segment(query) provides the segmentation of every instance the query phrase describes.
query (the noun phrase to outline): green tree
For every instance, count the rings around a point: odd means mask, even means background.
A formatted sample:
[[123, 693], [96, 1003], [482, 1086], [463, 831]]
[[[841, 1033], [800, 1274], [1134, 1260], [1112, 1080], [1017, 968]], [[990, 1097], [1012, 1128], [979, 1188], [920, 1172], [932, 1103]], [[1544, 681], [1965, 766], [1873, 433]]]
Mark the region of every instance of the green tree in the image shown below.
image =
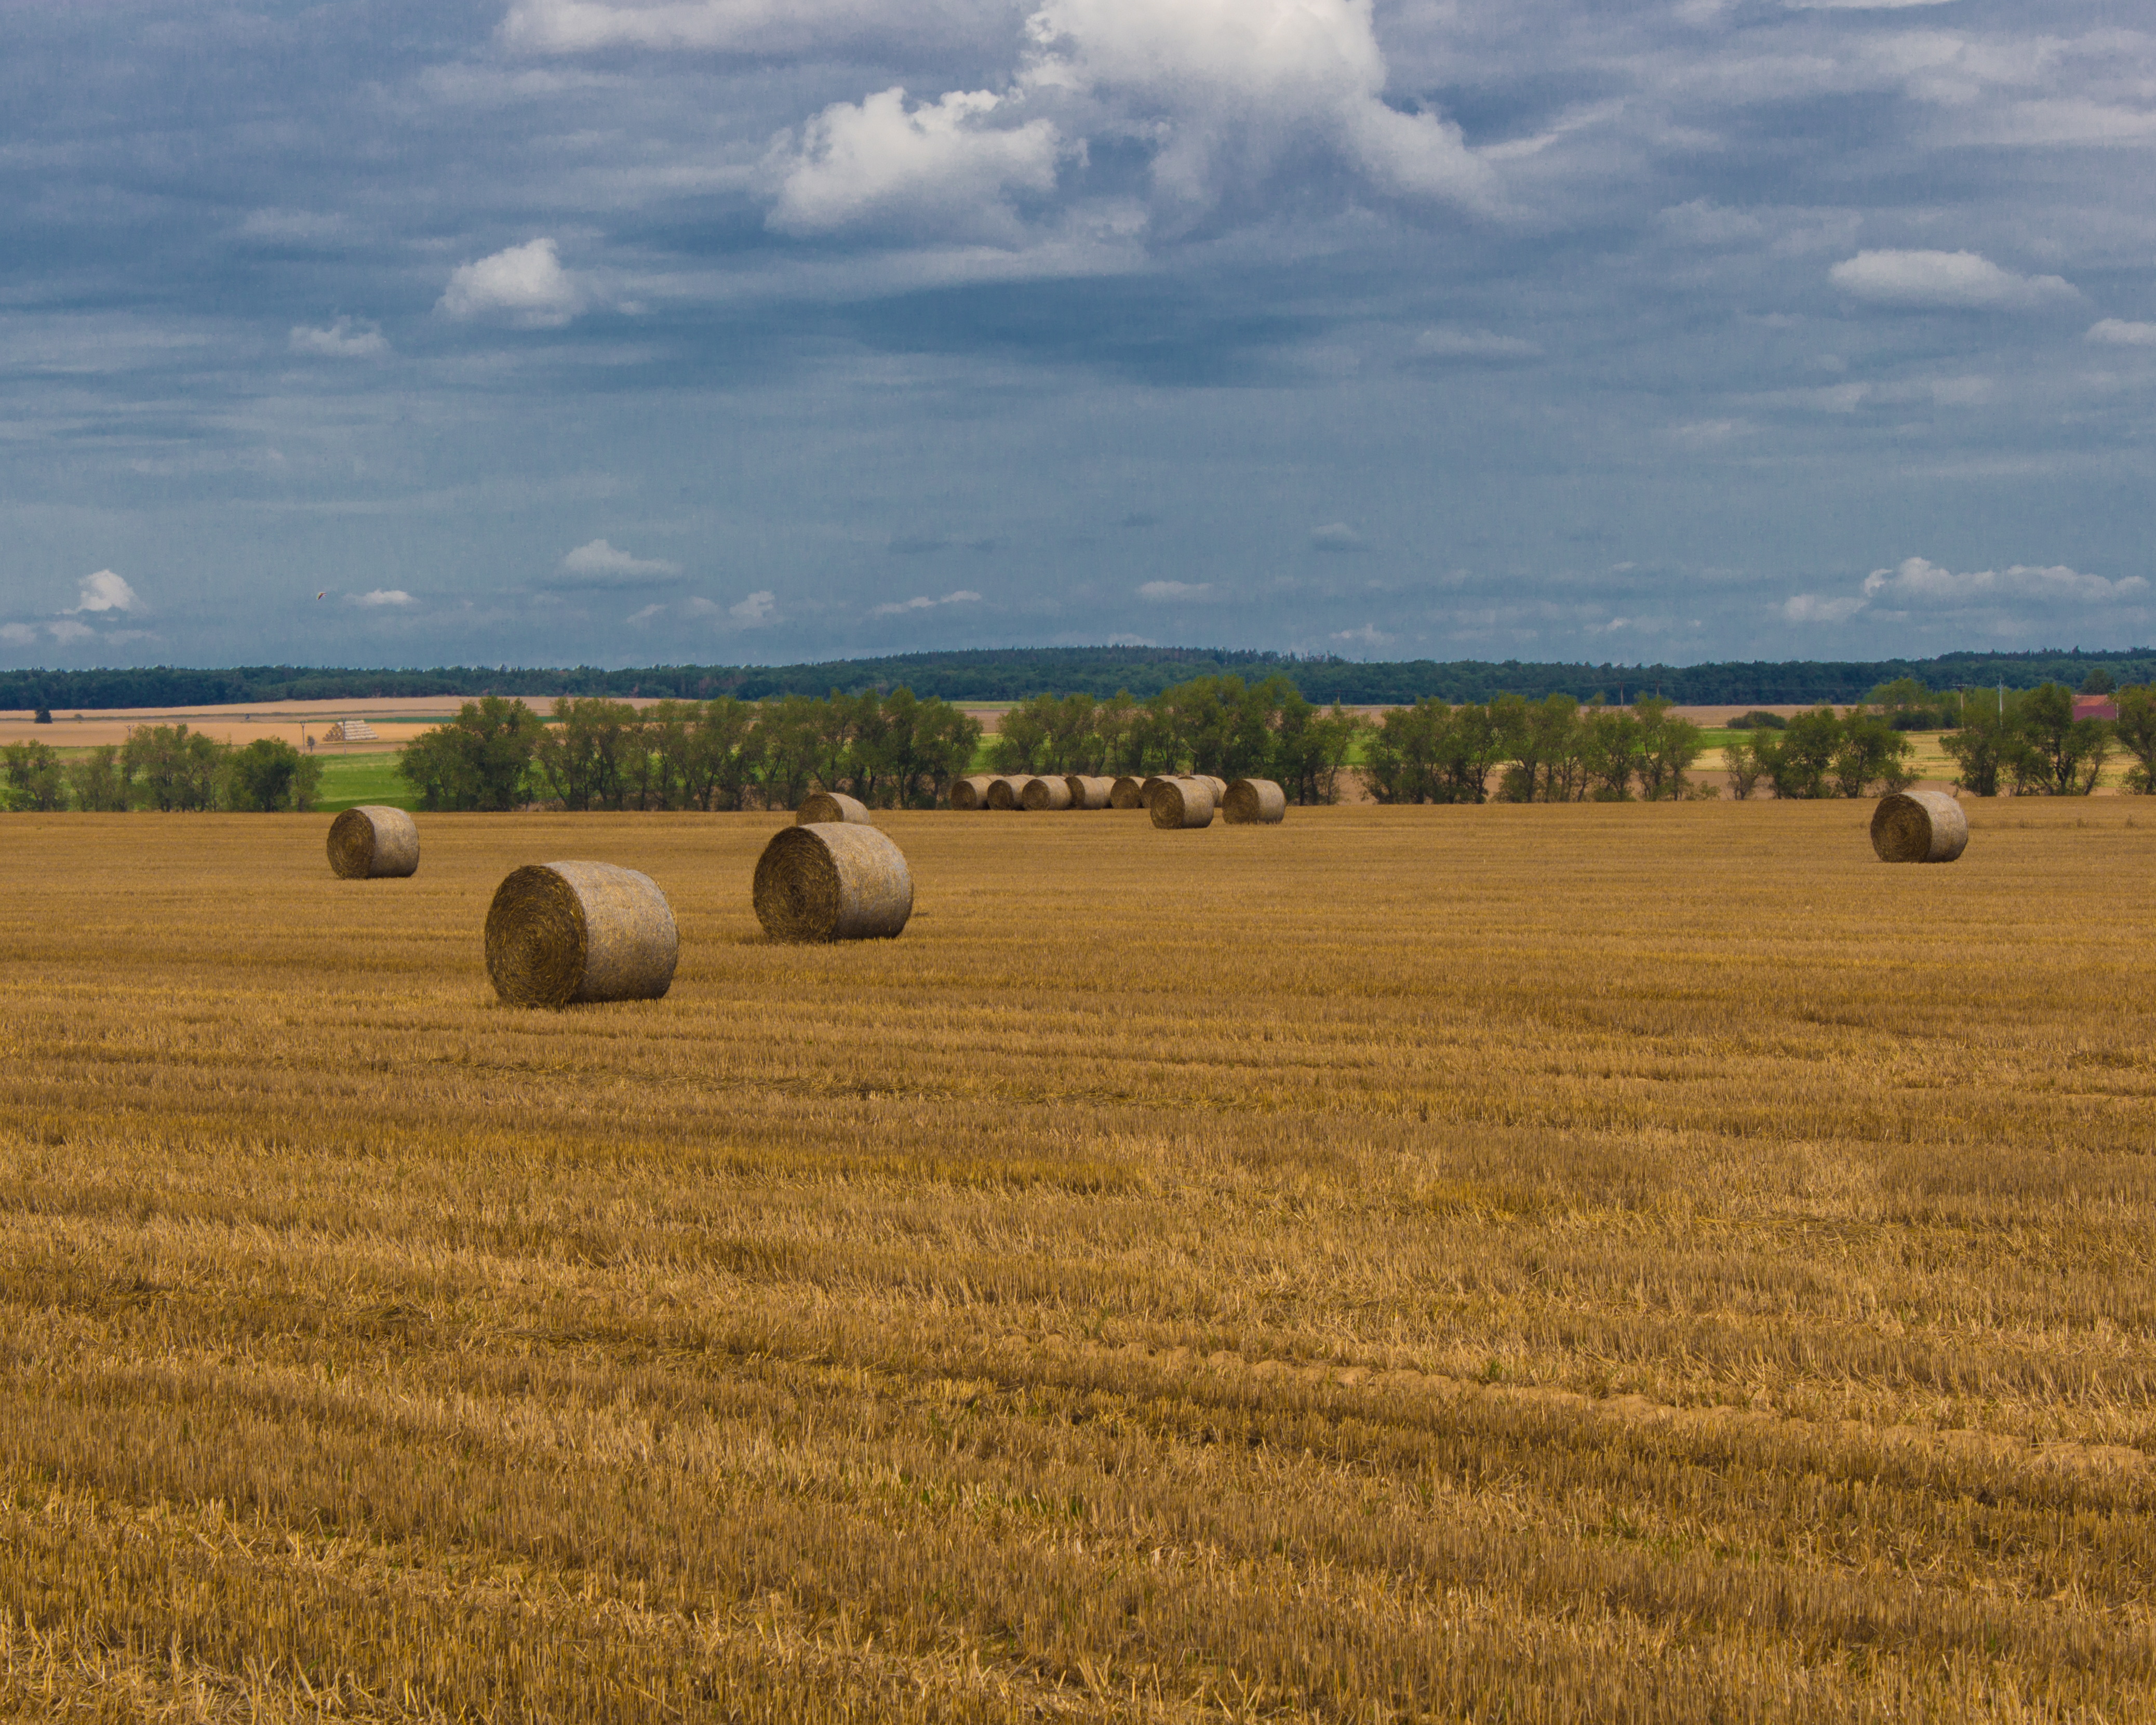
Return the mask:
[[547, 730], [541, 718], [521, 701], [490, 696], [463, 704], [456, 718], [411, 741], [398, 752], [398, 772], [418, 792], [422, 809], [497, 811], [516, 808], [531, 797], [536, 753]]
[[120, 767], [121, 750], [116, 744], [94, 747], [65, 767], [66, 778], [77, 809], [90, 813], [123, 812], [131, 806], [131, 783]]
[[1426, 697], [1409, 706], [1389, 709], [1381, 716], [1370, 742], [1368, 784], [1374, 798], [1383, 804], [1450, 801], [1442, 768], [1452, 714], [1448, 704], [1435, 697]]
[[640, 787], [644, 776], [642, 721], [633, 705], [598, 696], [557, 698], [553, 706], [554, 722], [538, 741], [534, 758], [551, 793], [571, 810], [624, 809], [632, 786]]
[[2117, 740], [2138, 763], [2125, 775], [2128, 789], [2143, 794], [2156, 793], [2156, 685], [2126, 688], [2118, 693], [2117, 702], [2119, 716], [2113, 730]]
[[2100, 666], [2091, 669], [2080, 685], [2080, 693], [2086, 695], [2107, 695], [2113, 693], [2118, 686], [2112, 674], [2107, 669]]
[[1830, 770], [1834, 783], [1842, 797], [1861, 798], [1871, 788], [1884, 793], [1905, 789], [1917, 777], [1906, 763], [1915, 747], [1887, 716], [1857, 709], [1842, 719], [1840, 740], [1835, 752]]
[[711, 811], [741, 809], [746, 806], [749, 790], [758, 782], [764, 740], [755, 707], [734, 697], [719, 696], [706, 703], [690, 729], [690, 745], [687, 767], [690, 806]]
[[58, 756], [49, 746], [35, 741], [8, 745], [0, 752], [3, 759], [8, 807], [35, 812], [55, 812], [65, 807], [67, 782]]
[[1647, 697], [1635, 704], [1642, 726], [1639, 773], [1643, 793], [1649, 801], [1679, 798], [1685, 795], [1689, 773], [1704, 749], [1703, 734], [1698, 726], [1670, 711], [1672, 703], [1658, 697]]
[[900, 802], [933, 808], [945, 801], [952, 780], [968, 772], [982, 733], [979, 721], [952, 704], [939, 700], [917, 701], [908, 689], [901, 688], [886, 700]]
[[122, 771], [135, 785], [135, 794], [148, 807], [162, 811], [197, 811], [213, 808], [216, 798], [219, 767], [225, 748], [213, 739], [182, 724], [176, 726], [137, 726], [131, 728], [121, 749]]
[[2110, 750], [2111, 730], [2106, 721], [2074, 718], [2072, 691], [2056, 681], [2044, 684], [2020, 699], [2015, 715], [2020, 747], [2013, 764], [2016, 792], [2054, 795], [2087, 795], [2093, 790]]
[[1331, 804], [1337, 800], [1341, 775], [1351, 759], [1358, 737], [1366, 727], [1365, 721], [1337, 705], [1322, 712], [1291, 688], [1282, 697], [1273, 744], [1271, 774], [1294, 803]]
[[1984, 691], [1975, 700], [1965, 701], [1958, 729], [1942, 738], [1942, 746], [1959, 768], [1956, 786], [1973, 795], [1991, 797], [1998, 795], [2002, 780], [2013, 774], [2024, 747], [2015, 724], [2016, 702], [1994, 699], [1991, 691]]
[[323, 762], [305, 756], [283, 739], [263, 737], [228, 752], [223, 760], [224, 806], [239, 812], [305, 812], [311, 809], [319, 791]]
[[797, 806], [814, 784], [821, 754], [821, 739], [824, 726], [821, 702], [802, 696], [790, 696], [762, 704], [757, 726], [762, 743], [757, 752], [758, 785], [766, 808], [790, 809]]
[[1630, 712], [1592, 706], [1583, 713], [1581, 756], [1584, 785], [1596, 800], [1630, 800], [1631, 780], [1640, 764], [1645, 743], [1640, 722]]
[[1876, 711], [1894, 731], [1938, 730], [1950, 725], [1954, 713], [1951, 696], [1934, 692], [1917, 678], [1906, 676], [1874, 687], [1864, 705]]
[[1814, 799], [1834, 795], [1835, 788], [1830, 777], [1835, 756], [1842, 746], [1843, 724], [1830, 706], [1822, 706], [1793, 716], [1779, 737], [1770, 743], [1763, 739], [1755, 743], [1763, 769], [1780, 799]]
[[1758, 739], [1739, 737], [1725, 747], [1723, 753], [1733, 797], [1740, 800], [1750, 798], [1767, 768], [1762, 749], [1772, 747]]
[[995, 772], [1006, 774], [1029, 774], [1050, 770], [1050, 749], [1055, 732], [1060, 701], [1055, 696], [1040, 695], [1012, 706], [1004, 713], [989, 756]]

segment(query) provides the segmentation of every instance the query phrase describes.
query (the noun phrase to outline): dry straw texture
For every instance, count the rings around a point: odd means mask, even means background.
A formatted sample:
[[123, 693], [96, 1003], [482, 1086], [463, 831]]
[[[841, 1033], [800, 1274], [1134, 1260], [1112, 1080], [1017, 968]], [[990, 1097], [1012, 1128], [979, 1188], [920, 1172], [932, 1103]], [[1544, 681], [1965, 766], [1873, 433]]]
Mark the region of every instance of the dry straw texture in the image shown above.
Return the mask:
[[801, 825], [830, 823], [869, 825], [874, 824], [868, 807], [850, 795], [819, 790], [804, 799], [796, 811], [796, 824]]
[[575, 1004], [655, 999], [666, 994], [677, 967], [678, 933], [668, 899], [648, 875], [598, 861], [560, 861], [518, 868], [503, 880], [495, 894], [485, 922], [485, 965], [500, 997], [511, 1004], [559, 1008]]
[[831, 942], [895, 937], [903, 930], [912, 911], [913, 886], [905, 857], [893, 841], [876, 828], [827, 824], [783, 829], [771, 839], [756, 867], [752, 893], [755, 912], [766, 933], [774, 939], [793, 942]]
[[1019, 807], [1034, 812], [1065, 810], [1072, 807], [1073, 802], [1071, 788], [1067, 779], [1060, 776], [1037, 776], [1023, 780], [1019, 791]]
[[1152, 781], [1139, 777], [1125, 775], [1113, 780], [1108, 804], [1111, 809], [1122, 810], [1137, 810], [1147, 807], [1146, 787]]
[[[973, 822], [891, 812], [923, 901], [901, 941], [803, 947], [762, 939], [746, 892], [772, 815], [430, 815], [422, 872], [399, 891], [359, 894], [323, 869], [321, 816], [195, 816], [181, 845], [144, 845], [138, 817], [0, 816], [0, 1717], [23, 1720], [680, 1722], [1404, 1725], [1404, 1721], [2130, 1725], [2156, 1704], [2156, 1004], [2144, 956], [2156, 839], [2148, 803], [2114, 798], [1971, 803], [1974, 846], [1953, 868], [1881, 868], [1849, 802], [1301, 809], [1259, 844], [1133, 845], [1123, 822]], [[665, 882], [688, 942], [665, 1002], [557, 1015], [496, 1010], [472, 934], [512, 843], [629, 862]]]
[[1157, 780], [1148, 803], [1152, 826], [1163, 829], [1186, 829], [1209, 827], [1214, 815], [1214, 798], [1210, 782], [1196, 777]]
[[1871, 822], [1871, 839], [1879, 860], [1892, 862], [1952, 862], [1962, 855], [1969, 837], [1967, 814], [1958, 800], [1948, 793], [1923, 789], [1890, 794], [1879, 801]]
[[419, 841], [416, 824], [407, 811], [386, 806], [362, 805], [341, 811], [331, 823], [327, 839], [327, 855], [334, 873], [341, 879], [408, 877], [416, 873], [419, 859]]
[[1068, 775], [1065, 779], [1071, 798], [1071, 808], [1091, 811], [1108, 808], [1110, 795], [1116, 781], [1111, 778], [1085, 775]]
[[1240, 778], [1229, 784], [1221, 802], [1221, 814], [1228, 824], [1277, 824], [1283, 820], [1286, 809], [1286, 798], [1281, 787], [1271, 780]]
[[988, 789], [994, 781], [994, 775], [979, 774], [964, 777], [953, 780], [949, 793], [949, 805], [953, 810], [968, 811], [986, 809]]
[[999, 810], [1013, 810], [1019, 808], [1019, 793], [1025, 780], [1022, 777], [1003, 775], [992, 779], [988, 788], [986, 801], [988, 809]]
[[1216, 807], [1224, 797], [1228, 787], [1225, 780], [1216, 776], [1199, 774], [1193, 775], [1206, 785], [1211, 791]]

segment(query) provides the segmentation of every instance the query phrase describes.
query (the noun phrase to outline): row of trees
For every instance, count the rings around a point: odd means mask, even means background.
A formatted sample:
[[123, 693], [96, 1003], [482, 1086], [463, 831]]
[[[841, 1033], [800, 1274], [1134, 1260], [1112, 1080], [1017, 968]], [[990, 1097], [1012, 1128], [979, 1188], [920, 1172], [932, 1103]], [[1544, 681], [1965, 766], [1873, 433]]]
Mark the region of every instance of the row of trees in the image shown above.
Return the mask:
[[[1535, 703], [1512, 695], [1455, 706], [1432, 697], [1368, 718], [1309, 704], [1283, 676], [1250, 685], [1229, 675], [1194, 679], [1147, 700], [1040, 696], [1010, 709], [987, 757], [998, 772], [1146, 773], [1192, 771], [1276, 778], [1299, 803], [1335, 801], [1351, 761], [1361, 760], [1369, 793], [1385, 803], [1665, 799], [1720, 792], [1691, 778], [1706, 739], [1659, 698], [1619, 709], [1555, 694]], [[598, 696], [557, 699], [548, 724], [521, 701], [488, 696], [403, 747], [398, 766], [426, 809], [506, 809], [548, 801], [574, 809], [729, 809], [793, 807], [813, 788], [845, 791], [875, 806], [934, 806], [976, 760], [981, 727], [955, 706], [901, 691], [769, 701], [663, 701], [644, 709]], [[93, 748], [65, 761], [42, 742], [0, 750], [0, 800], [12, 809], [307, 810], [317, 798], [322, 764], [275, 738], [231, 747], [181, 725], [136, 727], [124, 744]], [[2156, 685], [2118, 692], [2117, 721], [2075, 718], [2071, 691], [2055, 684], [1956, 703], [1958, 726], [1942, 738], [1969, 794], [2087, 794], [2116, 749], [2132, 756], [2128, 788], [2156, 793]], [[1909, 784], [1912, 745], [1899, 724], [1930, 692], [1890, 687], [1845, 715], [1824, 706], [1739, 735], [1725, 752], [1734, 795], [1803, 798], [1869, 796]]]
[[2085, 795], [2092, 791], [2113, 750], [2123, 750], [2135, 762], [2124, 775], [2128, 790], [2145, 794], [2156, 791], [2156, 685], [2128, 688], [2116, 693], [2117, 721], [2075, 717], [2072, 693], [2054, 682], [2029, 691], [1989, 694], [1968, 702], [1958, 730], [1943, 738], [1943, 746], [1957, 763], [1960, 786], [1974, 795], [1992, 796], [2009, 786], [2018, 794]]
[[889, 695], [791, 696], [759, 705], [723, 696], [706, 702], [664, 700], [644, 708], [597, 696], [557, 700], [549, 725], [522, 701], [493, 696], [464, 705], [457, 718], [404, 746], [398, 767], [427, 809], [501, 809], [555, 800], [571, 810], [791, 809], [814, 788], [844, 791], [877, 807], [932, 806], [946, 797], [952, 779], [968, 771], [982, 735], [978, 721], [947, 702], [918, 700], [902, 689]]
[[0, 749], [0, 798], [9, 809], [46, 813], [71, 809], [91, 813], [157, 810], [307, 811], [318, 794], [322, 765], [280, 739], [260, 738], [237, 748], [181, 725], [134, 727], [123, 744], [98, 746], [66, 760], [44, 742], [16, 742]]
[[1307, 803], [1333, 802], [1367, 721], [1337, 706], [1327, 711], [1308, 702], [1284, 675], [1252, 685], [1229, 675], [1194, 678], [1142, 701], [1124, 692], [1101, 701], [1086, 694], [1037, 696], [1009, 710], [989, 753], [997, 772], [1125, 774], [1205, 772], [1227, 778], [1263, 776], [1280, 783], [1293, 801]]
[[1434, 698], [1385, 712], [1373, 731], [1368, 773], [1370, 792], [1380, 802], [1481, 803], [1490, 798], [1493, 772], [1499, 799], [1522, 802], [1633, 799], [1662, 800], [1687, 794], [1689, 773], [1705, 746], [1700, 727], [1670, 712], [1671, 702], [1650, 697], [1624, 709], [1558, 694], [1532, 704], [1512, 695], [1454, 707]]

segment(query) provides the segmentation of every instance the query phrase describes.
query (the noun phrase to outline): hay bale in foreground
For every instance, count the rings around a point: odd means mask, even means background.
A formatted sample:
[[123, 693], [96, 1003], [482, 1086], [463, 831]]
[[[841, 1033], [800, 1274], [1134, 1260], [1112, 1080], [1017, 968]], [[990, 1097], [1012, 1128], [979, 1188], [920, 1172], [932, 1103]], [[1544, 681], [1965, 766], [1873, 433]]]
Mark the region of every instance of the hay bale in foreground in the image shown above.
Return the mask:
[[949, 791], [949, 805], [953, 810], [969, 811], [986, 808], [988, 790], [994, 780], [994, 774], [969, 775], [953, 780]]
[[752, 891], [755, 911], [767, 934], [775, 940], [824, 942], [895, 937], [904, 928], [912, 908], [912, 886], [906, 862], [895, 843], [878, 829], [835, 823], [783, 829], [771, 839], [757, 865]]
[[1113, 809], [1140, 809], [1147, 806], [1144, 787], [1149, 781], [1139, 776], [1127, 775], [1116, 778], [1113, 781], [1107, 805]]
[[1037, 812], [1069, 809], [1072, 805], [1071, 788], [1064, 777], [1043, 775], [1029, 778], [1024, 781], [1019, 794], [1019, 804], [1023, 809]]
[[1024, 782], [1023, 778], [998, 774], [990, 783], [987, 797], [987, 806], [991, 809], [1010, 810], [1019, 808], [1019, 791]]
[[407, 811], [387, 806], [363, 805], [343, 810], [332, 822], [327, 838], [327, 856], [335, 874], [342, 879], [407, 878], [415, 873], [419, 860], [419, 841], [415, 823]]
[[1153, 792], [1148, 805], [1153, 827], [1163, 829], [1186, 829], [1209, 827], [1214, 817], [1215, 805], [1210, 785], [1201, 778], [1183, 778], [1161, 780]]
[[872, 824], [872, 818], [866, 806], [849, 794], [818, 791], [803, 800], [796, 811], [796, 824], [803, 825], [823, 823], [839, 823], [865, 825]]
[[1953, 797], [1940, 791], [1919, 790], [1890, 793], [1879, 801], [1869, 829], [1876, 853], [1881, 860], [1892, 862], [1951, 862], [1960, 856], [1966, 846], [1969, 831], [1965, 811]]
[[1111, 778], [1091, 775], [1065, 775], [1065, 782], [1071, 792], [1073, 809], [1099, 809], [1109, 807], [1109, 797], [1116, 781]]
[[1273, 780], [1240, 778], [1228, 786], [1219, 809], [1224, 822], [1230, 824], [1278, 824], [1283, 820], [1287, 803], [1283, 788]]
[[668, 992], [678, 960], [678, 931], [665, 896], [649, 876], [633, 870], [598, 862], [561, 861], [518, 868], [502, 881], [492, 900], [485, 928], [488, 971], [502, 1000], [513, 1004], [560, 1008], [572, 1004], [659, 999]]

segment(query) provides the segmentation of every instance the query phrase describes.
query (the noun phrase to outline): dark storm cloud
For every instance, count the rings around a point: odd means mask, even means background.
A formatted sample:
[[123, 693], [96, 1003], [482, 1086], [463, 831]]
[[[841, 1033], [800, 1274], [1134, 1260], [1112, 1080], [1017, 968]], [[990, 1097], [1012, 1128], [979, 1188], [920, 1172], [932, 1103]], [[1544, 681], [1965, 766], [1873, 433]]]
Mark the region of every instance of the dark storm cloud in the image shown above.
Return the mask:
[[[2098, 6], [1666, 4], [1244, 1], [490, 0], [490, 4], [116, 4], [8, 10], [0, 312], [0, 657], [9, 661], [728, 658], [1137, 635], [1374, 654], [1691, 657], [2148, 639], [2149, 405], [2156, 383], [2155, 38]], [[126, 607], [79, 608], [102, 577], [126, 583]], [[318, 604], [317, 591], [404, 599]]]

